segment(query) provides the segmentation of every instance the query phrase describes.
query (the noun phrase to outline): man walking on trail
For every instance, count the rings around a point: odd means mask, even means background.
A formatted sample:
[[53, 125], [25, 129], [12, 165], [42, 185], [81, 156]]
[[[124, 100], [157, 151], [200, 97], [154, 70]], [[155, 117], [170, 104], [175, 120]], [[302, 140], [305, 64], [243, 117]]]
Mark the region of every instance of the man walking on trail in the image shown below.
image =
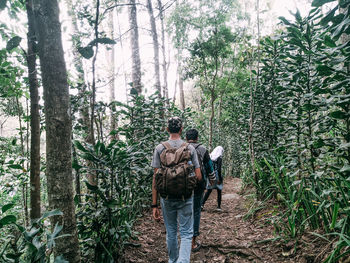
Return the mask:
[[[157, 198], [158, 192], [161, 196], [160, 200], [166, 231], [166, 239], [169, 259], [168, 263], [190, 263], [191, 245], [193, 234], [193, 197], [192, 193], [197, 181], [201, 181], [202, 177], [196, 151], [194, 147], [184, 142], [181, 138], [182, 128], [183, 130], [181, 118], [173, 117], [168, 120], [167, 130], [170, 135], [169, 140], [158, 145], [155, 149], [152, 162], [152, 166], [154, 170], [152, 189], [152, 213], [155, 220], [160, 220], [160, 213], [157, 203]], [[181, 239], [180, 249], [178, 249], [177, 231], [178, 225]], [[186, 183], [182, 183], [184, 179]]]
[[206, 188], [207, 180], [213, 181], [215, 180], [215, 176], [212, 162], [210, 158], [208, 150], [202, 145], [198, 141], [198, 131], [195, 129], [191, 129], [186, 132], [186, 138], [187, 142], [191, 144], [196, 150], [198, 158], [200, 165], [202, 177], [202, 181], [198, 184], [194, 191], [193, 206], [193, 214], [194, 218], [193, 229], [194, 231], [192, 241], [192, 251], [195, 252], [200, 249], [201, 245], [196, 239], [199, 235], [199, 229], [201, 213], [201, 204], [204, 192]]

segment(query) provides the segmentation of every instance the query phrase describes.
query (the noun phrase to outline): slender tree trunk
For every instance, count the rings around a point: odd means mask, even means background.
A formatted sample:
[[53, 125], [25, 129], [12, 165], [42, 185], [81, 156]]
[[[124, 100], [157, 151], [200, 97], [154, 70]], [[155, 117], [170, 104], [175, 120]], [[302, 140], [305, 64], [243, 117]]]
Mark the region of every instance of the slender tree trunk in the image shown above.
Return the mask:
[[56, 255], [62, 255], [69, 262], [73, 263], [80, 262], [80, 252], [76, 225], [75, 210], [73, 200], [73, 187], [71, 151], [71, 132], [72, 128], [70, 108], [70, 102], [66, 68], [62, 44], [61, 31], [61, 25], [59, 19], [59, 9], [57, 0], [39, 0], [35, 2], [34, 12], [36, 29], [38, 37], [38, 46], [44, 91], [44, 101], [46, 124], [46, 155], [47, 165], [46, 170], [48, 194], [48, 198], [50, 209], [58, 209], [63, 212], [63, 216], [56, 216], [51, 218], [51, 224], [53, 228], [57, 224], [64, 226], [61, 234], [68, 234], [68, 235], [55, 240], [56, 244], [54, 249]]
[[82, 57], [77, 50], [78, 50], [78, 46], [80, 42], [80, 38], [78, 26], [76, 12], [75, 14], [75, 9], [73, 5], [72, 0], [66, 0], [66, 4], [69, 11], [68, 12], [71, 18], [72, 24], [73, 36], [72, 40], [73, 44], [73, 51], [72, 49], [73, 57], [73, 63], [75, 68], [77, 72], [78, 82], [79, 83], [78, 96], [82, 98], [83, 104], [80, 108], [79, 111], [82, 121], [84, 127], [87, 131], [87, 136], [85, 137], [85, 141], [91, 144], [93, 143], [93, 135], [90, 129], [91, 128], [90, 123], [89, 105], [87, 95], [87, 87], [85, 79], [85, 75]]
[[36, 61], [36, 53], [34, 52], [35, 32], [33, 12], [32, 1], [30, 0], [26, 0], [26, 4], [28, 23], [28, 32], [27, 43], [28, 47], [26, 60], [27, 59], [28, 74], [30, 93], [30, 125], [31, 129], [30, 152], [30, 216], [31, 220], [40, 218], [41, 214], [40, 182], [40, 124], [39, 101], [39, 95], [38, 90], [39, 86], [37, 78]]
[[[108, 63], [107, 68], [108, 66], [109, 84], [109, 95], [110, 103], [114, 102], [116, 98], [115, 97], [115, 48], [113, 44], [112, 47], [107, 52], [107, 59]], [[108, 16], [108, 26], [107, 30], [108, 34], [108, 37], [114, 40], [114, 10], [115, 9], [111, 10]], [[111, 105], [110, 112], [110, 131], [116, 131], [118, 124], [116, 119], [114, 116], [114, 112], [116, 111], [116, 107], [113, 105]], [[118, 139], [118, 135], [116, 132], [111, 138], [115, 140]]]
[[[74, 5], [73, 4], [72, 0], [66, 0], [67, 9], [71, 19], [72, 23], [73, 36], [72, 40], [73, 44], [73, 51], [72, 49], [73, 57], [73, 63], [77, 73], [79, 87], [78, 88], [78, 95], [81, 99], [82, 103], [79, 108], [79, 113], [82, 120], [82, 124], [86, 130], [86, 135], [84, 139], [86, 143], [93, 144], [94, 142], [94, 133], [91, 129], [90, 116], [89, 110], [91, 106], [91, 103], [88, 103], [92, 100], [91, 96], [87, 96], [87, 87], [85, 79], [85, 75], [82, 57], [78, 51], [78, 45], [80, 45], [80, 35], [78, 27], [78, 23]], [[80, 187], [80, 175], [78, 171], [76, 171], [75, 180], [75, 190], [80, 199], [81, 190]], [[94, 184], [94, 176], [90, 171], [86, 176], [90, 184]], [[90, 162], [87, 162], [88, 167]]]
[[[90, 106], [91, 110], [90, 127], [91, 136], [92, 144], [95, 144], [94, 126], [95, 118], [95, 114], [96, 94], [96, 62], [99, 49], [98, 41], [96, 41], [95, 44], [95, 50], [94, 55], [92, 61], [92, 93]], [[95, 40], [99, 39], [99, 33], [98, 29], [100, 16], [100, 0], [96, 0], [96, 11], [94, 25], [94, 36]], [[90, 183], [94, 185], [98, 184], [97, 183], [94, 178], [89, 178]]]
[[258, 185], [258, 181], [255, 175], [255, 159], [254, 150], [253, 135], [253, 131], [254, 125], [253, 127], [254, 119], [254, 88], [252, 78], [252, 59], [254, 58], [251, 58], [250, 73], [250, 108], [249, 127], [249, 135], [248, 139], [249, 143], [249, 149], [251, 165], [252, 170], [252, 174], [255, 180], [256, 185]]
[[173, 103], [174, 105], [176, 101], [177, 88], [178, 84], [178, 73], [179, 75], [178, 70], [176, 73], [176, 77], [174, 85], [175, 87], [174, 88]]
[[[252, 82], [252, 79], [250, 79], [250, 110], [249, 131], [249, 141], [250, 155], [252, 170], [252, 174], [255, 180], [255, 182], [258, 188], [258, 180], [257, 175], [255, 171], [255, 160], [254, 141], [253, 137], [254, 125], [254, 112], [255, 104], [254, 99], [255, 91], [257, 88], [259, 80], [260, 74], [260, 21], [259, 0], [256, 1], [257, 21], [257, 28], [258, 34], [257, 45], [258, 43], [257, 51], [258, 55], [257, 74], [255, 84], [255, 88]], [[249, 73], [252, 74], [252, 72]], [[249, 76], [252, 77], [252, 75]], [[253, 59], [253, 54], [252, 57]]]
[[160, 74], [159, 57], [159, 47], [158, 36], [154, 14], [151, 0], [147, 0], [147, 9], [149, 14], [150, 20], [152, 37], [153, 41], [154, 59], [155, 80], [155, 87], [158, 92], [158, 96], [160, 99], [162, 95], [161, 92]]
[[[23, 159], [25, 156], [25, 150], [23, 133], [22, 116], [22, 112], [21, 107], [18, 96], [16, 96], [16, 104], [18, 112], [18, 117], [20, 133], [21, 151], [21, 155]], [[26, 179], [21, 183], [23, 183], [22, 188], [23, 209], [24, 219], [24, 225], [27, 226], [29, 221], [27, 199], [27, 190], [26, 183], [27, 185]]]
[[[185, 103], [184, 91], [183, 84], [184, 83], [183, 79], [182, 70], [181, 61], [181, 57], [179, 54], [178, 59], [178, 82], [180, 97], [180, 109], [183, 110], [184, 110], [186, 106]], [[180, 51], [179, 53], [181, 53]]]
[[127, 76], [125, 68], [125, 55], [124, 50], [123, 39], [121, 31], [120, 22], [119, 18], [118, 9], [116, 15], [117, 15], [118, 31], [118, 38], [120, 43], [121, 49], [122, 55], [121, 53], [122, 61], [122, 68], [124, 77], [124, 81], [126, 96], [126, 101], [128, 106], [128, 85]]
[[211, 113], [209, 121], [209, 151], [211, 152], [213, 149], [212, 145], [213, 137], [213, 125], [215, 110], [214, 106], [215, 98], [215, 88], [213, 88], [209, 91], [211, 91], [210, 103], [211, 109]]
[[132, 86], [135, 92], [140, 95], [142, 91], [141, 76], [141, 63], [139, 49], [139, 36], [138, 32], [137, 15], [137, 11], [136, 7], [135, 0], [129, 0], [129, 21], [131, 30], [130, 31], [131, 50], [132, 54]]
[[166, 58], [165, 41], [165, 36], [164, 17], [164, 13], [163, 6], [161, 0], [157, 0], [158, 4], [160, 21], [161, 23], [161, 38], [162, 42], [161, 46], [163, 57], [163, 61], [162, 65], [163, 71], [163, 96], [167, 99], [169, 99], [168, 85], [167, 78], [167, 73], [168, 71]]

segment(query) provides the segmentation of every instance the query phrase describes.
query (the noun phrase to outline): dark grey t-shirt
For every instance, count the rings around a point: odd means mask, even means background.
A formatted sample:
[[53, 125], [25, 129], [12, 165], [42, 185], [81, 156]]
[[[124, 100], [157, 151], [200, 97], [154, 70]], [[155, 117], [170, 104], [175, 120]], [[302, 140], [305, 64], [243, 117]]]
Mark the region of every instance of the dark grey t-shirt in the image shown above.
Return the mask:
[[[160, 155], [165, 148], [162, 144], [160, 144], [155, 148], [152, 161], [152, 164], [151, 164], [153, 168], [158, 168], [161, 166], [160, 163]], [[188, 145], [188, 147], [189, 151], [190, 149], [192, 162], [195, 168], [199, 168], [200, 166], [195, 148], [191, 145]], [[167, 141], [171, 146], [175, 148], [179, 148], [184, 142], [183, 140], [179, 139], [177, 140], [169, 140]]]

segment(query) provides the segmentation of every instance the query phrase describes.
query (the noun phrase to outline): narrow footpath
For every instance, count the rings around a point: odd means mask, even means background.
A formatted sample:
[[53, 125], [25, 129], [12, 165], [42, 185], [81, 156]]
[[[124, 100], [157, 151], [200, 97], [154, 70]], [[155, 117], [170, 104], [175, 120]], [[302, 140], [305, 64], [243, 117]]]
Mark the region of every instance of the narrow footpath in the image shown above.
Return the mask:
[[[225, 178], [222, 202], [222, 211], [216, 211], [216, 191], [214, 190], [208, 200], [202, 213], [200, 230], [201, 234], [198, 240], [202, 245], [201, 249], [191, 255], [191, 262], [197, 263], [226, 262], [298, 262], [304, 263], [309, 262], [319, 262], [316, 254], [301, 252], [303, 244], [297, 244], [300, 249], [294, 250], [296, 243], [279, 240], [272, 242], [275, 238], [274, 231], [274, 227], [268, 224], [266, 218], [265, 214], [271, 215], [271, 209], [268, 211], [262, 211], [253, 219], [244, 220], [244, 216], [247, 212], [249, 205], [249, 201], [244, 196], [240, 194], [242, 182], [237, 178]], [[133, 240], [131, 244], [127, 246], [122, 263], [141, 263], [143, 262], [162, 263], [167, 263], [167, 254], [165, 236], [165, 228], [163, 222], [156, 222], [152, 220], [151, 211], [137, 222], [135, 231], [139, 232], [138, 240]], [[310, 244], [309, 251], [313, 249], [314, 244]]]

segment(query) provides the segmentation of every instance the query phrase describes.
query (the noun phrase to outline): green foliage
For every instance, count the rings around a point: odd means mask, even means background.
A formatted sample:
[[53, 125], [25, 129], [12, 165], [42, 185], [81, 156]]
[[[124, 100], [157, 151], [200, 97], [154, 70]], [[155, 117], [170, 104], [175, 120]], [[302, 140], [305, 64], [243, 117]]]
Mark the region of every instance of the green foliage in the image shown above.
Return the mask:
[[7, 42], [6, 48], [9, 52], [10, 51], [18, 46], [19, 46], [20, 42], [21, 42], [22, 38], [18, 36], [16, 36], [12, 38]]
[[[315, 8], [306, 18], [302, 18], [298, 12], [295, 15], [295, 21], [290, 21], [280, 18], [285, 28], [277, 37], [266, 37], [261, 42], [261, 65], [258, 86], [254, 95], [255, 106], [254, 145], [256, 157], [257, 182], [255, 186], [262, 197], [275, 197], [286, 209], [280, 216], [276, 226], [288, 238], [296, 239], [306, 230], [322, 229], [335, 245], [333, 251], [325, 262], [336, 262], [349, 253], [349, 214], [350, 186], [348, 182], [350, 158], [349, 146], [350, 134], [349, 66], [348, 61], [349, 55], [348, 42], [340, 37], [348, 30], [348, 12], [335, 17], [335, 8], [323, 17], [319, 15], [321, 9]], [[329, 1], [314, 1], [313, 5], [318, 8]]]
[[[55, 210], [43, 213], [42, 217], [32, 222], [32, 225], [26, 229], [16, 223], [16, 216], [10, 214], [10, 215], [3, 216], [3, 214], [12, 208], [15, 204], [7, 204], [2, 207], [2, 214], [0, 218], [0, 229], [5, 227], [11, 230], [6, 237], [4, 242], [0, 242], [1, 249], [0, 252], [0, 260], [6, 262], [20, 262], [43, 263], [53, 262], [50, 259], [55, 243], [55, 239], [62, 237], [60, 233], [63, 227], [56, 224], [51, 233], [46, 220], [53, 216], [61, 216], [62, 212]], [[58, 256], [54, 262], [56, 263], [61, 262], [65, 262], [62, 256]]]

